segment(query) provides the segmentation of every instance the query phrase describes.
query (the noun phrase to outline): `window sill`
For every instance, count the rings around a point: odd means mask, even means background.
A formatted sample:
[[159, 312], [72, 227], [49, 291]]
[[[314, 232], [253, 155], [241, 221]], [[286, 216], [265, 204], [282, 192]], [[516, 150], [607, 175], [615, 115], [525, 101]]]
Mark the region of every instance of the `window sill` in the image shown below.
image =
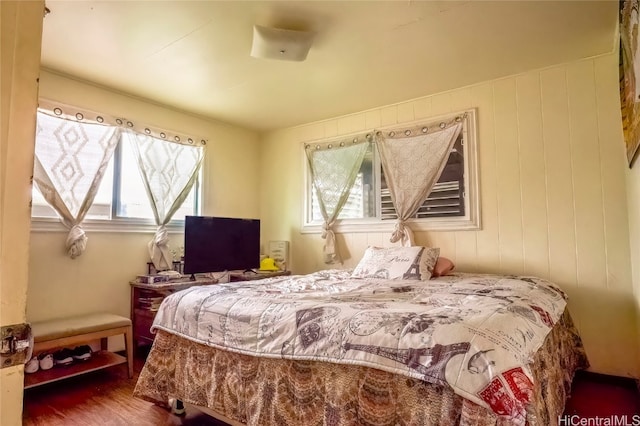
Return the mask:
[[[462, 217], [458, 219], [452, 219], [448, 218], [440, 220], [436, 219], [426, 220], [409, 220], [406, 222], [411, 228], [413, 232], [432, 231], [467, 231], [480, 230], [481, 228], [479, 219], [475, 220], [472, 218]], [[381, 221], [358, 221], [352, 220], [348, 222], [337, 221], [333, 228], [335, 233], [364, 233], [374, 232], [389, 233], [394, 231], [396, 222], [395, 220]], [[313, 234], [322, 232], [322, 225], [317, 222], [312, 224], [304, 224], [301, 229], [301, 234]]]
[[[157, 226], [152, 219], [124, 219], [110, 220], [88, 219], [83, 222], [82, 227], [86, 232], [108, 232], [131, 233], [148, 233], [152, 234], [156, 232]], [[31, 231], [38, 232], [68, 232], [68, 229], [62, 224], [58, 218], [31, 217]], [[184, 233], [184, 221], [172, 221], [167, 226], [168, 233]]]

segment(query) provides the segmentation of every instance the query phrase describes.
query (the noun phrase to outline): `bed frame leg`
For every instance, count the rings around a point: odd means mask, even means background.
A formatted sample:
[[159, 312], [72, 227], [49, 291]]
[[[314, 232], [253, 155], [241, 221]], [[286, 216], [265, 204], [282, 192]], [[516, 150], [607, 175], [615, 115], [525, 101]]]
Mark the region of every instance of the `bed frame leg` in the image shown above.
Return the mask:
[[185, 414], [185, 410], [184, 405], [182, 400], [170, 398], [169, 403], [172, 414], [179, 416], [181, 416]]

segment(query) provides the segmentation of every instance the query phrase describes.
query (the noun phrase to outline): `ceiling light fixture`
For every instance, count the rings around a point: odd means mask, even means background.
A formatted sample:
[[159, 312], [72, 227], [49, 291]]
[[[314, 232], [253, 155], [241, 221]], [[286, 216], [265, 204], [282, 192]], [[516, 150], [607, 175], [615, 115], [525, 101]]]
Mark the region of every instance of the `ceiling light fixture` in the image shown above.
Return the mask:
[[292, 61], [305, 61], [312, 43], [314, 34], [311, 32], [272, 28], [254, 25], [253, 36], [253, 40], [251, 52], [251, 57]]

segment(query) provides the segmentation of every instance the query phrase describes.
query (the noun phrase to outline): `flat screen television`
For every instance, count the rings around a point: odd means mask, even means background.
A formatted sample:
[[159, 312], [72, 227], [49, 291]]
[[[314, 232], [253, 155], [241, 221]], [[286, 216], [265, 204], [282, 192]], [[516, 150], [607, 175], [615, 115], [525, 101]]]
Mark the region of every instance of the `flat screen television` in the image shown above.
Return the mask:
[[184, 266], [184, 274], [190, 274], [218, 272], [228, 270], [247, 270], [259, 267], [260, 257], [260, 221], [256, 219], [228, 218], [204, 216], [185, 216]]

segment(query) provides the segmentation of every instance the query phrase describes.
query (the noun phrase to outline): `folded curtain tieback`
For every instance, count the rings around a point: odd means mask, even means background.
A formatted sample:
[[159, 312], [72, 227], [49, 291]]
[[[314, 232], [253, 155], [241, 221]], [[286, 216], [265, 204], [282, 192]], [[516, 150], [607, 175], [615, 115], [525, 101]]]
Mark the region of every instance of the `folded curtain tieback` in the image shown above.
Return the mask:
[[398, 241], [401, 241], [402, 246], [413, 246], [414, 242], [413, 232], [409, 226], [405, 224], [405, 220], [398, 220], [395, 225], [394, 230], [390, 238], [390, 242], [394, 243]]
[[148, 243], [148, 249], [151, 260], [157, 270], [171, 269], [173, 259], [169, 249], [169, 235], [168, 231], [164, 225], [160, 225], [157, 229], [153, 239]]
[[406, 234], [405, 225], [404, 221], [400, 220], [398, 220], [395, 225], [394, 230], [391, 236], [390, 241], [391, 242], [396, 242], [402, 239]]
[[322, 226], [322, 232], [321, 237], [324, 239], [326, 239], [328, 235], [335, 235], [332, 228], [333, 226], [333, 222], [330, 223], [324, 222]]
[[324, 222], [322, 226], [322, 232], [321, 237], [326, 240], [323, 250], [326, 264], [341, 263], [340, 258], [337, 252], [336, 247], [335, 238], [335, 234], [332, 228], [334, 222], [329, 222], [331, 223]]
[[153, 243], [158, 246], [166, 245], [169, 241], [169, 234], [167, 228], [163, 225], [162, 225], [158, 227], [154, 236]]
[[86, 248], [86, 245], [88, 238], [80, 225], [75, 225], [71, 227], [71, 228], [67, 236], [66, 243], [66, 247], [68, 255], [73, 259], [74, 259], [82, 254]]

